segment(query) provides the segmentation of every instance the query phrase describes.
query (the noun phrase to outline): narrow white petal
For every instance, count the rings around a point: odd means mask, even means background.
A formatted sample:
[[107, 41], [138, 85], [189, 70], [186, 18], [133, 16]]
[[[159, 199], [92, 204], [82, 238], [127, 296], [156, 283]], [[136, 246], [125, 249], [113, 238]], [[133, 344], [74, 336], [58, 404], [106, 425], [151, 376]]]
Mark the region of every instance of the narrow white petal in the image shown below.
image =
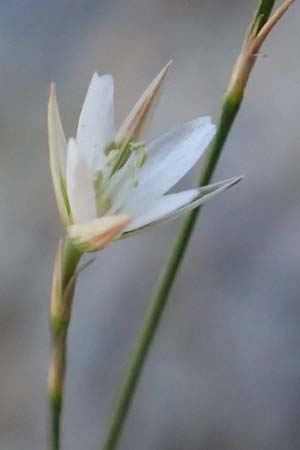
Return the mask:
[[89, 165], [100, 164], [104, 157], [103, 151], [108, 144], [112, 142], [115, 133], [114, 116], [114, 85], [112, 75], [107, 75], [99, 76], [96, 72], [92, 78], [87, 93], [80, 116], [79, 121], [76, 140], [81, 147], [88, 153]]
[[224, 181], [199, 188], [181, 192], [181, 193], [165, 195], [151, 206], [149, 210], [140, 216], [136, 217], [128, 226], [125, 231], [126, 232], [136, 231], [150, 225], [169, 221], [178, 217], [183, 213], [200, 206], [208, 201], [215, 196], [238, 183], [241, 179], [241, 177], [235, 177]]
[[95, 201], [93, 185], [93, 174], [90, 169], [84, 152], [75, 140], [76, 139], [70, 139], [68, 147], [67, 164], [67, 189], [74, 223], [80, 223], [88, 221], [96, 217]]
[[65, 183], [66, 160], [67, 146], [61, 121], [56, 98], [55, 85], [51, 84], [49, 93], [48, 112], [48, 134], [50, 158], [50, 166], [54, 189], [61, 218], [64, 225], [70, 225], [70, 220], [68, 206], [68, 199], [66, 198]]
[[147, 149], [148, 154], [148, 158], [145, 164], [141, 169], [139, 173], [139, 183], [137, 187], [132, 190], [128, 196], [124, 209], [132, 204], [147, 201], [148, 195], [159, 197], [165, 193], [177, 183], [195, 164], [201, 157], [214, 136], [215, 132], [215, 125], [213, 125], [209, 117], [202, 117], [189, 122], [166, 134], [151, 143]]
[[145, 91], [131, 111], [130, 113], [118, 131], [115, 138], [116, 142], [134, 140], [140, 140], [148, 123], [149, 123], [160, 96], [162, 87], [163, 84], [172, 61], [170, 61], [159, 73]]
[[[157, 200], [150, 205], [145, 206], [146, 211], [135, 217], [126, 229], [128, 231], [143, 227], [148, 224], [158, 221], [163, 218], [167, 216], [171, 213], [177, 210], [190, 203], [197, 198], [198, 194], [198, 189], [193, 189], [177, 193], [166, 195]], [[128, 211], [129, 215], [131, 213]]]

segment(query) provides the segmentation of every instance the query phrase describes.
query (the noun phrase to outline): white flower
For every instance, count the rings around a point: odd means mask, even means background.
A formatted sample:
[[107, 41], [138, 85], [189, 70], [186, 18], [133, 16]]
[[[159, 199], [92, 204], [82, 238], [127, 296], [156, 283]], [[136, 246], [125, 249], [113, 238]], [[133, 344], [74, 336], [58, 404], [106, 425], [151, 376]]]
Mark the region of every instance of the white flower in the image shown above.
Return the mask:
[[115, 131], [114, 108], [114, 87], [112, 75], [99, 76], [95, 73], [91, 81], [80, 115], [76, 138], [72, 138], [66, 143], [57, 105], [54, 84], [50, 90], [48, 116], [49, 140], [51, 172], [59, 210], [62, 220], [75, 244], [84, 251], [93, 251], [102, 248], [115, 238], [128, 235], [156, 223], [175, 218], [182, 213], [200, 205], [237, 182], [239, 177], [201, 188], [171, 194], [167, 193], [196, 163], [204, 153], [215, 133], [215, 127], [209, 117], [200, 117], [179, 127], [148, 144], [139, 140], [150, 116], [169, 66], [169, 63], [153, 81], [131, 112], [119, 130]]

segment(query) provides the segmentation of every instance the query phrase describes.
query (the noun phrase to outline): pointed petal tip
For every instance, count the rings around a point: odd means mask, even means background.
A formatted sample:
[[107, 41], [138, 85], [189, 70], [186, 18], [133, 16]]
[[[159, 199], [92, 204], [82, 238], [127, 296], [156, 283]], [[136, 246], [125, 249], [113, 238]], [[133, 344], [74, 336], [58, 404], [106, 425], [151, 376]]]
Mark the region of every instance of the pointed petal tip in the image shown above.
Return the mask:
[[[97, 90], [105, 85], [107, 89], [113, 92], [114, 90], [114, 79], [112, 75], [110, 74], [104, 74], [100, 75], [97, 71], [95, 71], [91, 78], [90, 84], [88, 90], [88, 92], [91, 88], [95, 90], [97, 93]], [[94, 94], [95, 96], [95, 91]]]
[[113, 76], [110, 74], [106, 74], [100, 75], [96, 70], [92, 76], [91, 81], [91, 82], [96, 81], [106, 81], [112, 83], [114, 82]]
[[160, 86], [164, 79], [167, 74], [168, 71], [170, 67], [173, 63], [173, 59], [171, 59], [161, 70], [153, 81], [154, 84], [155, 82], [157, 86]]
[[238, 184], [244, 177], [243, 175], [235, 177], [234, 177], [218, 182], [204, 186], [198, 188], [199, 192], [205, 193], [221, 192], [230, 188]]
[[51, 103], [56, 101], [56, 87], [54, 82], [51, 82], [49, 86], [48, 93], [48, 105], [52, 104]]
[[226, 188], [230, 188], [236, 185], [241, 182], [244, 178], [244, 175], [239, 175], [241, 176], [233, 177], [232, 178], [228, 180], [228, 187]]
[[134, 219], [125, 230], [123, 237], [128, 237], [159, 223], [164, 223], [177, 218], [182, 214], [191, 210], [204, 204], [214, 197], [239, 183], [243, 178], [243, 176], [239, 176], [209, 185], [173, 194], [168, 194], [164, 196], [147, 212], [147, 211], [140, 217]]
[[169, 68], [172, 63], [172, 60], [167, 63], [150, 84], [133, 108], [119, 129], [115, 137], [116, 142], [121, 142], [125, 140], [127, 144], [131, 140], [139, 140], [143, 134], [145, 129], [151, 118], [160, 96], [161, 90]]
[[172, 64], [173, 64], [174, 60], [172, 58], [162, 69], [159, 75], [161, 74], [163, 76], [166, 72], [167, 74], [167, 72]]
[[55, 87], [54, 83], [50, 83], [48, 90], [48, 109], [53, 100], [55, 96]]
[[67, 226], [70, 222], [69, 214], [66, 195], [64, 194], [63, 185], [65, 180], [66, 164], [66, 156], [67, 146], [56, 98], [55, 84], [51, 83], [49, 87], [47, 120], [48, 124], [48, 141], [50, 157], [50, 168], [56, 197], [59, 211], [62, 221]]

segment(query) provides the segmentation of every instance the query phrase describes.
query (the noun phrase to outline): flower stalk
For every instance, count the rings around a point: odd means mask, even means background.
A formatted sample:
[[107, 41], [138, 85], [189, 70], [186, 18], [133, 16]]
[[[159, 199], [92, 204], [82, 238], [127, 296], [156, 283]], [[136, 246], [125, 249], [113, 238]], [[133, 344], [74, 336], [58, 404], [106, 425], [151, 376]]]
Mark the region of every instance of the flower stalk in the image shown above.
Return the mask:
[[162, 69], [143, 94], [117, 132], [114, 123], [114, 84], [112, 76], [94, 74], [87, 92], [79, 119], [76, 137], [66, 140], [60, 116], [54, 83], [50, 87], [48, 107], [48, 125], [51, 174], [59, 212], [67, 234], [64, 245], [59, 244], [54, 267], [50, 320], [52, 348], [49, 375], [49, 393], [51, 420], [51, 450], [60, 450], [60, 428], [66, 367], [67, 335], [70, 322], [75, 285], [79, 273], [78, 264], [83, 254], [102, 250], [114, 240], [133, 235], [153, 225], [177, 218], [180, 214], [199, 206], [237, 183], [242, 177], [236, 177], [204, 187], [170, 194], [168, 192], [202, 156], [215, 134], [215, 126], [209, 117], [199, 117], [147, 144], [140, 140], [158, 99], [169, 68], [170, 62]]
[[[103, 446], [101, 450], [116, 450], [124, 425], [127, 416], [150, 349], [165, 307], [174, 281], [186, 250], [198, 217], [201, 207], [190, 211], [182, 221], [168, 257], [160, 275], [152, 296], [128, 369], [121, 387], [115, 408]], [[270, 15], [276, 0], [261, 0], [254, 18], [246, 35], [242, 50], [234, 67], [228, 87], [224, 95], [216, 134], [211, 147], [205, 159], [203, 167], [196, 180], [198, 188], [210, 182], [218, 162], [225, 143], [242, 103], [245, 89], [260, 47], [274, 26], [293, 2], [293, 0], [286, 0], [270, 19]]]
[[49, 407], [50, 423], [49, 450], [60, 450], [60, 437], [61, 417], [64, 394], [64, 385], [66, 366], [67, 334], [70, 322], [76, 279], [78, 274], [77, 268], [82, 254], [73, 246], [70, 240], [66, 238], [64, 245], [60, 241], [55, 258], [52, 286], [50, 314], [51, 352], [48, 380], [48, 389]]

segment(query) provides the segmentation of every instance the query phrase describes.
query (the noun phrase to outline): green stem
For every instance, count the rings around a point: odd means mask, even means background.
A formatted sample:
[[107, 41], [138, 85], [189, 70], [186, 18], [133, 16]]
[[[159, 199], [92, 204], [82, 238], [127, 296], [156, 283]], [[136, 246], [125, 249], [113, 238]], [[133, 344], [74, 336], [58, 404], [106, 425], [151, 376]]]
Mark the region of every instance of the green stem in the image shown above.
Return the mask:
[[[125, 381], [121, 387], [119, 395], [106, 440], [102, 449], [105, 450], [112, 450], [116, 448], [124, 425], [125, 420], [134, 396], [135, 391], [141, 375], [143, 367], [165, 307], [173, 283], [186, 249], [200, 209], [194, 210], [185, 217], [180, 227], [171, 251], [159, 278], [151, 299], [149, 308], [147, 312], [137, 344], [134, 350], [129, 368], [125, 377]], [[224, 102], [223, 109], [218, 129], [211, 152], [206, 164], [206, 169], [203, 176], [200, 176], [198, 181], [200, 185], [208, 183], [212, 175], [218, 160], [220, 153], [235, 117], [238, 111], [240, 102], [236, 103], [229, 99]]]
[[[151, 299], [128, 369], [121, 387], [114, 412], [102, 450], [115, 450], [118, 444], [125, 422], [127, 416], [150, 349], [168, 299], [169, 294], [186, 250], [201, 208], [199, 208], [187, 214], [180, 226], [169, 255], [161, 273]], [[200, 186], [208, 184], [212, 177], [227, 138], [238, 112], [243, 99], [243, 92], [238, 94], [233, 90], [226, 92], [223, 99], [222, 108], [216, 135], [211, 148], [207, 156], [200, 174], [197, 179], [197, 185]], [[259, 29], [263, 26], [270, 14], [276, 0], [262, 0], [259, 5], [257, 15], [263, 15]]]
[[260, 23], [258, 28], [258, 32], [264, 26], [270, 16], [275, 3], [275, 0], [261, 0], [255, 15], [255, 19], [261, 17]]
[[[64, 395], [64, 386], [66, 367], [67, 338], [70, 321], [76, 276], [75, 275], [76, 271], [81, 255], [74, 247], [68, 238], [66, 238], [62, 255], [62, 296], [61, 300], [64, 304], [62, 310], [63, 312], [60, 317], [50, 317], [51, 345], [51, 357], [49, 369], [49, 378], [48, 393], [49, 397], [50, 443], [50, 450], [60, 450], [61, 446], [61, 418]], [[73, 284], [70, 290], [70, 283]], [[68, 296], [63, 294], [67, 292]]]
[[52, 337], [52, 352], [50, 365], [53, 376], [51, 386], [49, 385], [49, 404], [50, 426], [49, 430], [50, 434], [50, 450], [60, 450], [61, 434], [61, 416], [63, 404], [63, 398], [64, 394], [63, 390], [66, 362], [66, 333], [62, 333], [59, 337]]
[[63, 279], [62, 280], [63, 286], [63, 290], [65, 290], [72, 277], [73, 277], [77, 268], [79, 262], [82, 255], [73, 245], [68, 237], [65, 239], [62, 264]]

